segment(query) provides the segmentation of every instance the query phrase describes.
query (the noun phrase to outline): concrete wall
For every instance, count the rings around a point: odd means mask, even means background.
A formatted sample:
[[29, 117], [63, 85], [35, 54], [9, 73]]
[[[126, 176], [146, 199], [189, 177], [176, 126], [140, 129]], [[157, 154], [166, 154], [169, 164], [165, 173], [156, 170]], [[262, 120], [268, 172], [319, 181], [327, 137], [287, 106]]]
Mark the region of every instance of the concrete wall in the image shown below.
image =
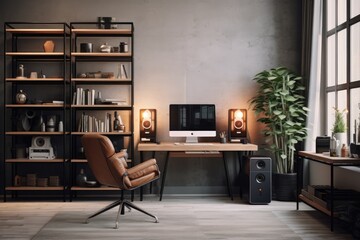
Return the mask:
[[[97, 16], [113, 16], [119, 21], [134, 21], [135, 29], [135, 122], [136, 143], [138, 139], [138, 113], [140, 108], [156, 108], [158, 112], [158, 140], [163, 141], [180, 139], [170, 139], [168, 135], [168, 104], [173, 103], [216, 103], [217, 125], [218, 131], [227, 130], [227, 109], [237, 107], [248, 108], [248, 101], [257, 89], [252, 79], [255, 74], [265, 69], [282, 65], [299, 71], [300, 55], [300, 8], [299, 1], [287, 0], [186, 0], [179, 1], [171, 0], [79, 0], [75, 1], [35, 0], [31, 1], [9, 0], [1, 0], [0, 5], [0, 21], [62, 22], [83, 21], [97, 21]], [[175, 159], [170, 162], [166, 193], [225, 193], [225, 180], [221, 161], [214, 159]], [[260, 145], [264, 143], [254, 116], [250, 110], [249, 115], [249, 133], [252, 142]], [[236, 159], [230, 159], [232, 183], [236, 186], [238, 166]], [[162, 167], [164, 155], [157, 155]], [[0, 43], [1, 54], [3, 51], [3, 33]], [[0, 65], [4, 65], [2, 57]], [[3, 68], [1, 67], [1, 80]]]

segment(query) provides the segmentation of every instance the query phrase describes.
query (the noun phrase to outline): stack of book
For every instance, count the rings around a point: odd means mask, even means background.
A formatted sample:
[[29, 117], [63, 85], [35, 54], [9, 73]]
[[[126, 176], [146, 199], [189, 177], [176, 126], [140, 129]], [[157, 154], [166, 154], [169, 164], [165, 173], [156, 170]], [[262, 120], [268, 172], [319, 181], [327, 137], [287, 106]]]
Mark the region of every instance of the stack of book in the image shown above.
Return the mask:
[[127, 105], [127, 101], [125, 99], [115, 98], [106, 98], [108, 99], [104, 99], [102, 100], [102, 104], [118, 105]]
[[77, 88], [73, 95], [73, 100], [72, 104], [75, 105], [95, 105], [95, 97], [96, 92], [94, 89], [90, 90], [89, 89]]
[[97, 119], [96, 117], [83, 113], [82, 114], [80, 120], [79, 118], [78, 128], [78, 132], [110, 132], [113, 130], [112, 127], [112, 115], [109, 113], [105, 113], [104, 120]]

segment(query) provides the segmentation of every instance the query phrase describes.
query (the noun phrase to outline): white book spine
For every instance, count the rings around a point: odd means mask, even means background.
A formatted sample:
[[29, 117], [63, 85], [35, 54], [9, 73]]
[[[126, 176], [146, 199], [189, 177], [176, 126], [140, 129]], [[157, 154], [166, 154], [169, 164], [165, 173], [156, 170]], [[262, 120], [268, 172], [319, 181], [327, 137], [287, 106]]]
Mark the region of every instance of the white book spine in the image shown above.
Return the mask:
[[95, 98], [96, 92], [93, 88], [91, 92], [92, 93], [91, 96], [91, 104], [94, 105], [95, 105]]

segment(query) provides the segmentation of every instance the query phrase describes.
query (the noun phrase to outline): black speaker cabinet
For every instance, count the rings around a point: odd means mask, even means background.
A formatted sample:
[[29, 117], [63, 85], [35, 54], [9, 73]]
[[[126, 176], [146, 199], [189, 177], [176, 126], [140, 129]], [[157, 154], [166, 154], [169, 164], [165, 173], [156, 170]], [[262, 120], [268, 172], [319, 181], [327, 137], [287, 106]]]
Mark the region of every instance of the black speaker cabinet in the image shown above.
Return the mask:
[[316, 153], [318, 153], [329, 152], [330, 150], [330, 137], [328, 136], [317, 136], [316, 139]]
[[140, 109], [140, 141], [143, 142], [156, 142], [156, 109]]
[[247, 116], [247, 112], [246, 109], [229, 109], [228, 118], [228, 129], [229, 141], [232, 142], [241, 142], [246, 141], [247, 135], [247, 124], [246, 120]]
[[267, 204], [271, 202], [272, 196], [272, 163], [271, 158], [267, 157], [257, 157], [254, 156], [250, 157], [244, 157], [243, 167], [241, 175], [241, 179], [242, 193], [243, 199], [247, 200], [251, 204]]

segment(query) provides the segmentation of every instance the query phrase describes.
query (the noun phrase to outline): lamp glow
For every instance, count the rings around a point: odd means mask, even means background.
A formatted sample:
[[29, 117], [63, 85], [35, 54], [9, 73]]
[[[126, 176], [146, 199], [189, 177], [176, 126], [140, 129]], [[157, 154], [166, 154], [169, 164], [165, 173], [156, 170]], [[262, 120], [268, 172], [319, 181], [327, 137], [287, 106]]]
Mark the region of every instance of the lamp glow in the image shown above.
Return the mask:
[[148, 119], [146, 120], [151, 119], [151, 113], [148, 109], [146, 110], [142, 113], [142, 116], [144, 120], [146, 119]]
[[236, 120], [237, 119], [242, 119], [243, 117], [243, 112], [240, 110], [236, 110], [234, 114]]

